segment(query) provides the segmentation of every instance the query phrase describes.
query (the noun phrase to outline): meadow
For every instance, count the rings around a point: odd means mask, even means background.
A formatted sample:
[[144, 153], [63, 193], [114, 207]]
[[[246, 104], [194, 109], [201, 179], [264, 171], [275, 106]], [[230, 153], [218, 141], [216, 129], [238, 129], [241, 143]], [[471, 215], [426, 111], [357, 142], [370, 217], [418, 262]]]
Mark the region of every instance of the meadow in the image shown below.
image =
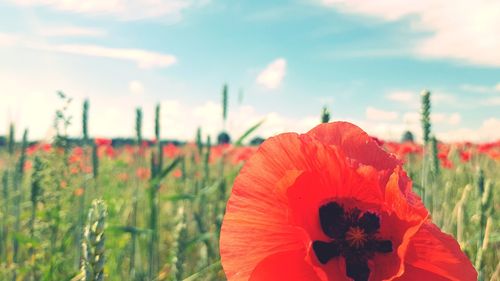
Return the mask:
[[[213, 138], [203, 135], [203, 127], [193, 134], [193, 141], [185, 143], [162, 141], [160, 129], [160, 106], [156, 108], [155, 139], [147, 140], [142, 137], [142, 109], [136, 111], [135, 136], [127, 140], [92, 138], [87, 123], [92, 108], [88, 100], [82, 106], [83, 124], [72, 124], [65, 108], [71, 101], [61, 93], [64, 104], [57, 113], [54, 124], [58, 135], [50, 142], [29, 141], [29, 131], [19, 132], [13, 123], [0, 149], [0, 280], [226, 280], [220, 262], [218, 241], [226, 203], [234, 180], [243, 164], [258, 148], [259, 139], [254, 138], [259, 123], [231, 142], [225, 133]], [[488, 143], [443, 143], [435, 138], [430, 121], [430, 93], [422, 97], [422, 123], [424, 139], [415, 141], [409, 132], [401, 142], [388, 142], [377, 139], [379, 144], [405, 161], [405, 169], [413, 181], [413, 187], [431, 213], [433, 221], [444, 231], [454, 236], [479, 273], [479, 280], [500, 280], [500, 219], [498, 215], [500, 190], [500, 141]], [[82, 135], [78, 138], [70, 138], [66, 133], [68, 126], [82, 126]], [[324, 109], [317, 123], [330, 121], [330, 113]], [[223, 92], [223, 121], [227, 116], [227, 94]]]

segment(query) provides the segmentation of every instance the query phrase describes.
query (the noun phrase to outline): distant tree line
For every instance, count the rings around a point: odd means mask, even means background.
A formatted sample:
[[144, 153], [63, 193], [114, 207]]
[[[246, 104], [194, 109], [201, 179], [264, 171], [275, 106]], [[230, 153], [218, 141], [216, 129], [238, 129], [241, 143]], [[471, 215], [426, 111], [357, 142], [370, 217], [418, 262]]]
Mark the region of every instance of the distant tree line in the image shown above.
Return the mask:
[[[116, 147], [122, 147], [128, 145], [137, 145], [137, 139], [133, 138], [111, 138], [111, 146]], [[218, 144], [230, 144], [231, 140], [230, 136], [225, 132], [218, 135]], [[81, 146], [85, 144], [85, 140], [81, 138], [68, 138], [67, 141], [70, 146]], [[165, 145], [172, 144], [178, 146], [182, 146], [186, 144], [186, 141], [172, 140], [161, 140], [161, 145]], [[249, 143], [249, 145], [254, 146], [260, 145], [265, 139], [261, 137], [254, 137]], [[6, 136], [0, 136], [0, 147], [6, 146], [8, 141]], [[155, 145], [155, 142], [151, 140], [144, 140], [143, 143], [149, 146]], [[38, 144], [41, 141], [33, 141], [29, 142], [29, 146]], [[90, 141], [94, 141], [96, 139], [90, 139]]]

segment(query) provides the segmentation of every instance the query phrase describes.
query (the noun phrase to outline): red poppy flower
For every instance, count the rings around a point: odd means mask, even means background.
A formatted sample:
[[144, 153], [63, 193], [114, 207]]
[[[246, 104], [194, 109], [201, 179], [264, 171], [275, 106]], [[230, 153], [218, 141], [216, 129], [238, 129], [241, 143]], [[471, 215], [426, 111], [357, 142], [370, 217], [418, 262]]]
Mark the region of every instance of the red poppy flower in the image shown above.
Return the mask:
[[500, 160], [500, 151], [495, 151], [491, 150], [493, 151], [489, 151], [487, 154], [491, 159], [496, 160]]
[[52, 147], [53, 146], [49, 143], [45, 143], [41, 145], [41, 149], [45, 152], [50, 152], [50, 151]]
[[117, 176], [118, 180], [122, 182], [124, 182], [128, 181], [129, 177], [130, 176], [126, 173], [119, 173]]
[[74, 195], [78, 197], [83, 195], [85, 191], [83, 188], [78, 188], [74, 190]]
[[172, 174], [174, 178], [178, 178], [182, 177], [182, 173], [181, 169], [177, 169], [173, 171]]
[[374, 140], [359, 128], [345, 121], [320, 125], [306, 134], [287, 133], [268, 139], [246, 163], [235, 182], [221, 229], [220, 250], [222, 265], [229, 281], [256, 280], [292, 280], [337, 281], [396, 280], [400, 281], [419, 280], [476, 280], [476, 272], [453, 238], [441, 232], [429, 219], [428, 213], [418, 197], [412, 192], [411, 182], [401, 167], [401, 161], [381, 149]]
[[135, 152], [135, 147], [131, 145], [126, 144], [125, 146], [124, 144], [124, 149], [127, 154], [133, 155]]
[[112, 140], [111, 139], [103, 138], [96, 138], [95, 140], [95, 144], [98, 146], [108, 146], [112, 144]]
[[78, 167], [71, 167], [70, 169], [70, 173], [74, 175], [74, 174], [78, 174], [80, 171]]
[[150, 170], [146, 168], [137, 168], [136, 171], [136, 176], [140, 179], [144, 180], [149, 178], [150, 176]]
[[32, 155], [38, 151], [49, 152], [50, 152], [51, 148], [51, 144], [45, 143], [37, 143], [39, 144], [35, 144], [28, 147], [26, 153], [27, 151], [27, 155], [31, 156]]
[[31, 170], [33, 165], [31, 161], [30, 160], [26, 160], [26, 162], [24, 164], [24, 170], [28, 170], [27, 171]]
[[171, 143], [167, 144], [168, 145], [163, 146], [163, 151], [164, 155], [168, 158], [174, 158], [181, 154], [181, 149], [175, 145]]
[[232, 145], [228, 144], [218, 144], [220, 145], [213, 146], [211, 147], [209, 163], [214, 163], [230, 152], [232, 148]]
[[115, 151], [113, 147], [108, 145], [103, 145], [98, 147], [98, 155], [101, 159], [105, 154], [108, 157], [112, 158], [116, 155]]
[[383, 146], [385, 142], [385, 141], [374, 136], [371, 136], [371, 137], [379, 146]]
[[246, 161], [255, 153], [256, 149], [255, 147], [251, 146], [247, 146], [243, 147], [234, 147], [230, 152], [230, 160], [232, 164], [236, 165], [242, 163]]
[[465, 163], [470, 161], [470, 160], [472, 157], [472, 153], [469, 151], [463, 150], [465, 151], [460, 151], [460, 157], [461, 161]]
[[37, 145], [30, 145], [26, 150], [27, 155], [30, 156], [37, 152], [39, 148], [39, 146]]
[[72, 163], [77, 163], [81, 162], [84, 153], [83, 152], [83, 148], [78, 146], [73, 149], [71, 154], [69, 158], [69, 162]]

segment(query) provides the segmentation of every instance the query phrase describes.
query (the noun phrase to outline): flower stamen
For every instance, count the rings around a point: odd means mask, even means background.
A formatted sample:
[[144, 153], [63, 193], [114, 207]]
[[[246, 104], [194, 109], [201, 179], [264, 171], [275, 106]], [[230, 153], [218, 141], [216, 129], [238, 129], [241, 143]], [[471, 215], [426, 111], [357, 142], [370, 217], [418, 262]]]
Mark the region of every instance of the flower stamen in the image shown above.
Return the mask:
[[348, 231], [346, 232], [346, 236], [345, 238], [351, 247], [358, 248], [358, 249], [362, 247], [367, 242], [367, 238], [365, 232], [359, 227], [350, 227]]
[[320, 264], [326, 264], [330, 260], [341, 256], [345, 258], [346, 262], [346, 275], [356, 281], [368, 281], [370, 274], [370, 270], [368, 266], [368, 260], [373, 258], [376, 253], [389, 253], [393, 251], [392, 246], [392, 241], [388, 240], [381, 240], [377, 238], [380, 226], [380, 221], [379, 216], [371, 212], [362, 213], [362, 211], [356, 208], [348, 210], [336, 202], [330, 202], [320, 207], [319, 213], [320, 223], [324, 232], [331, 240], [327, 242], [323, 241], [313, 241], [312, 247]]

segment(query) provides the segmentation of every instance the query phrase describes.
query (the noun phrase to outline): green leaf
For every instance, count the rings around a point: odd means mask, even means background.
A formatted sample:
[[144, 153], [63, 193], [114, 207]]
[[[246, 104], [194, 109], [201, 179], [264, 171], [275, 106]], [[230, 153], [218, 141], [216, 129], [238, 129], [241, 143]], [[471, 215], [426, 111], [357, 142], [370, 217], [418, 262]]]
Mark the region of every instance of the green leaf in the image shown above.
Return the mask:
[[240, 137], [235, 143], [236, 146], [241, 146], [244, 140], [251, 134], [256, 130], [264, 123], [265, 119], [263, 119], [251, 127], [241, 136]]
[[139, 228], [131, 226], [108, 226], [106, 230], [111, 233], [133, 233], [138, 234], [147, 233], [151, 231], [149, 229]]
[[162, 197], [163, 200], [175, 202], [175, 201], [186, 200], [191, 200], [195, 199], [195, 196], [190, 194], [171, 194], [173, 195], [169, 195]]
[[221, 268], [221, 264], [220, 261], [217, 261], [195, 273], [188, 277], [182, 280], [185, 281], [189, 281], [198, 280], [199, 277], [206, 272], [208, 272], [212, 270], [219, 269]]
[[175, 160], [158, 175], [150, 180], [151, 187], [152, 186], [158, 186], [161, 182], [168, 174], [174, 170], [177, 165], [181, 161], [182, 157], [177, 157]]
[[206, 241], [214, 237], [214, 234], [209, 232], [205, 233], [198, 235], [194, 238], [187, 242], [186, 248], [189, 248], [196, 245], [198, 243]]
[[172, 172], [179, 162], [180, 162], [181, 158], [182, 157], [177, 157], [173, 162], [160, 173], [159, 178], [160, 180], [167, 176], [170, 172]]
[[34, 246], [35, 247], [40, 245], [40, 241], [37, 239], [33, 238], [33, 239], [27, 235], [23, 234], [18, 232], [19, 233], [14, 233], [14, 237], [18, 242], [20, 244], [30, 244]]

